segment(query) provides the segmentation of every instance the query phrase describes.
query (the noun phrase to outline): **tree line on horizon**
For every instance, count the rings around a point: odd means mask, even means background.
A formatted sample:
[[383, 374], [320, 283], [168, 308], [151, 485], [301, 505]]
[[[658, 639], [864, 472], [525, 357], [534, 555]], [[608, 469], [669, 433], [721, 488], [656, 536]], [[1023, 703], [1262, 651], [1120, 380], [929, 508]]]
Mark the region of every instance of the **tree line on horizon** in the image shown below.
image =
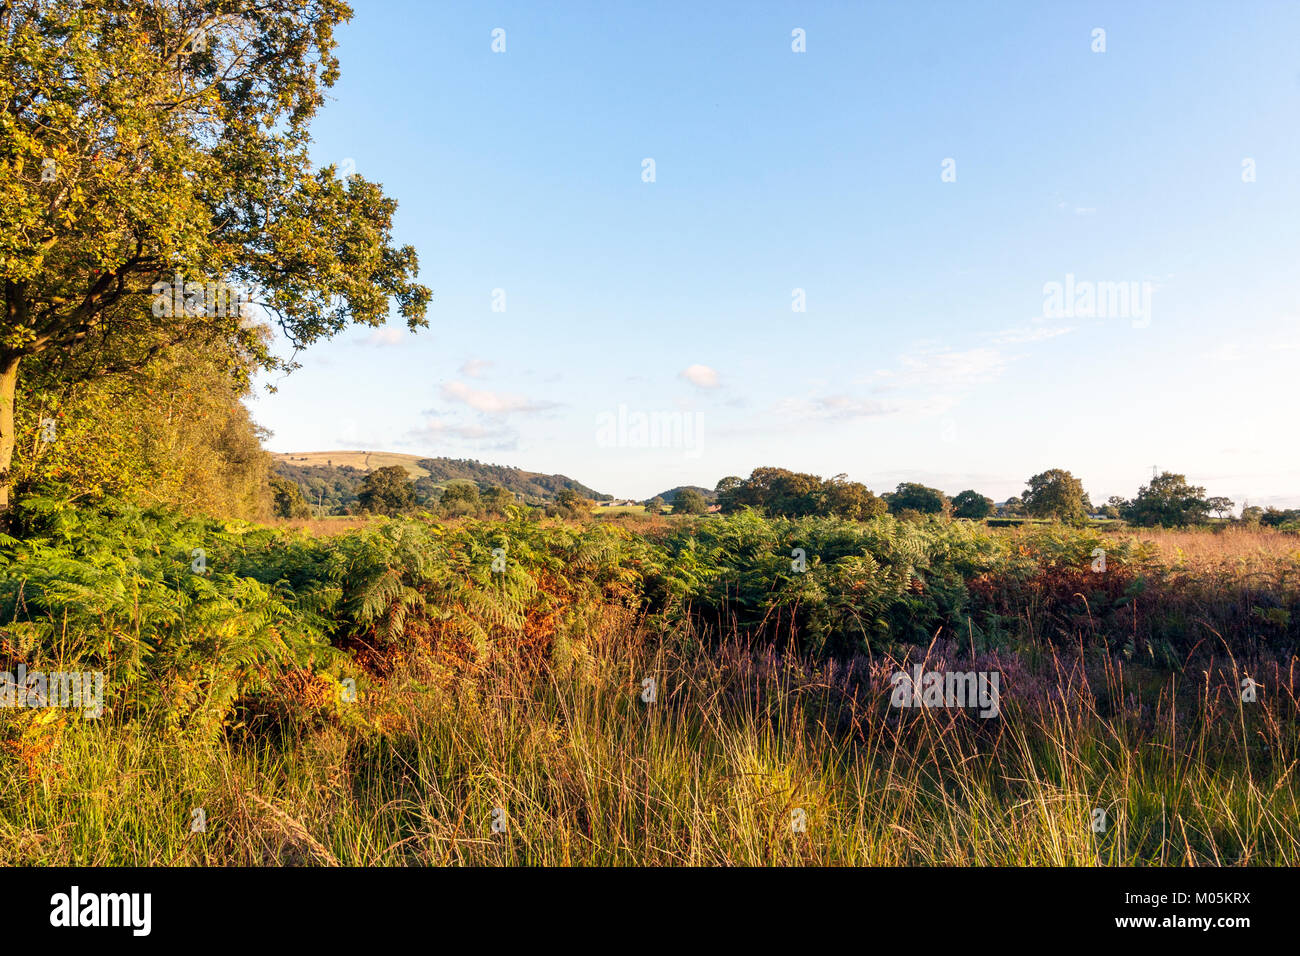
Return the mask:
[[[711, 497], [724, 515], [752, 509], [772, 517], [830, 516], [865, 521], [888, 514], [909, 521], [931, 516], [978, 521], [1040, 519], [1081, 526], [1097, 519], [1119, 520], [1140, 527], [1178, 527], [1206, 524], [1213, 513], [1220, 522], [1228, 521], [1236, 505], [1226, 497], [1206, 495], [1205, 487], [1191, 485], [1183, 475], [1165, 471], [1141, 487], [1133, 500], [1112, 496], [1103, 507], [1095, 508], [1081, 481], [1065, 469], [1050, 469], [1029, 478], [1024, 492], [1000, 504], [970, 488], [950, 497], [941, 490], [915, 482], [900, 482], [894, 491], [878, 495], [842, 473], [829, 478], [766, 465], [753, 470], [748, 478], [729, 476], [719, 480]], [[561, 488], [552, 500], [540, 503], [524, 501], [500, 485], [484, 486], [464, 478], [431, 490], [427, 479], [412, 479], [402, 466], [389, 466], [365, 473], [354, 503], [345, 513], [396, 515], [421, 510], [444, 517], [506, 515], [512, 506], [537, 515], [577, 518], [588, 516], [595, 501], [572, 488]], [[648, 513], [661, 514], [666, 507], [675, 515], [699, 515], [708, 512], [711, 498], [695, 487], [683, 486], [672, 490], [672, 502], [664, 499], [668, 492], [643, 502]], [[313, 511], [296, 483], [273, 473], [276, 515], [282, 517], [306, 517]], [[1246, 507], [1238, 522], [1300, 530], [1300, 509]]]
[[[914, 482], [902, 482], [892, 491], [877, 496], [862, 483], [848, 480], [843, 473], [829, 479], [776, 467], [757, 467], [747, 479], [729, 475], [716, 484], [716, 499], [724, 514], [751, 508], [780, 517], [835, 516], [861, 520], [887, 514], [906, 519], [931, 515], [962, 519], [1045, 519], [1080, 525], [1098, 519], [1120, 520], [1135, 526], [1180, 527], [1207, 523], [1212, 513], [1220, 522], [1230, 519], [1236, 503], [1223, 496], [1208, 496], [1204, 487], [1191, 485], [1184, 475], [1165, 471], [1140, 487], [1134, 499], [1111, 496], [1100, 509], [1094, 506], [1080, 480], [1067, 470], [1056, 468], [1029, 477], [1025, 491], [1000, 504], [970, 488], [950, 498], [942, 490]], [[1300, 524], [1300, 509], [1246, 507], [1240, 519], [1241, 523], [1280, 527]]]

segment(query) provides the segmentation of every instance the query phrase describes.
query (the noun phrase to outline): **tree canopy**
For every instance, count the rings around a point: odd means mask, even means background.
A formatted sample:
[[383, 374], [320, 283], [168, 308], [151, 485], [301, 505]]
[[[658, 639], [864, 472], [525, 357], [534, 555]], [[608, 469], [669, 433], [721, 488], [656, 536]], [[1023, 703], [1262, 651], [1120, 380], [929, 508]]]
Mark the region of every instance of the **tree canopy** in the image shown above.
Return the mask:
[[815, 515], [836, 515], [859, 519], [869, 518], [886, 512], [886, 504], [863, 484], [849, 481], [843, 473], [827, 480], [812, 474], [793, 472], [783, 468], [761, 467], [754, 469], [747, 480], [732, 475], [721, 479], [716, 486], [718, 504], [724, 513], [732, 513], [747, 507], [759, 509], [770, 515], [792, 517]]
[[683, 488], [676, 496], [673, 503], [673, 514], [702, 514], [706, 512], [708, 507], [707, 501], [701, 493], [691, 488]]
[[415, 281], [419, 263], [412, 247], [394, 245], [391, 233], [395, 205], [374, 182], [313, 166], [309, 154], [309, 124], [338, 76], [334, 30], [352, 14], [341, 0], [218, 0], [200, 5], [150, 0], [17, 0], [0, 10], [0, 273], [5, 318], [0, 329], [0, 512], [9, 506], [18, 374], [22, 360], [49, 352], [70, 360], [90, 377], [115, 368], [140, 368], [171, 346], [202, 335], [227, 358], [233, 377], [259, 367], [293, 368], [294, 359], [274, 356], [257, 320], [274, 322], [294, 351], [354, 323], [381, 325], [393, 302], [411, 330], [424, 325], [430, 291]]
[[[373, 513], [388, 515], [399, 514], [414, 505], [415, 497], [414, 485], [405, 469], [398, 464], [379, 468], [367, 474], [358, 496], [358, 503], [362, 510]], [[475, 501], [477, 501], [477, 489], [475, 489]]]
[[1022, 497], [1025, 509], [1029, 515], [1039, 518], [1054, 518], [1068, 523], [1081, 524], [1087, 522], [1091, 508], [1091, 504], [1080, 480], [1074, 477], [1069, 471], [1057, 468], [1035, 475], [1029, 479], [1027, 488]]
[[288, 518], [304, 518], [311, 516], [311, 507], [304, 497], [300, 488], [296, 483], [272, 472], [268, 477], [273, 501], [273, 512], [277, 517]]
[[911, 511], [923, 514], [944, 514], [948, 512], [951, 503], [941, 490], [910, 482], [903, 482], [898, 485], [895, 491], [884, 496], [890, 512], [896, 515]]
[[1125, 521], [1141, 526], [1156, 526], [1175, 527], [1202, 523], [1211, 507], [1205, 496], [1205, 488], [1190, 485], [1184, 475], [1164, 472], [1141, 487], [1136, 498], [1120, 510]]
[[995, 502], [973, 490], [964, 490], [952, 499], [952, 517], [979, 520], [987, 517], [993, 513]]

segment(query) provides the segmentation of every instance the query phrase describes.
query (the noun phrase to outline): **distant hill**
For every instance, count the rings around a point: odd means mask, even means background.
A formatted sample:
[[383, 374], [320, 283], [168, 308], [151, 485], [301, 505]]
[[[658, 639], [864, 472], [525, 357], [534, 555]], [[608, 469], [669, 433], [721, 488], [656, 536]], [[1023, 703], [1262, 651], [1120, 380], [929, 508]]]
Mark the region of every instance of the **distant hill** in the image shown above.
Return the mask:
[[321, 507], [325, 513], [337, 513], [348, 509], [355, 503], [366, 472], [350, 465], [334, 465], [323, 462], [319, 465], [301, 464], [296, 461], [286, 461], [283, 456], [273, 455], [272, 470], [280, 476], [297, 484], [312, 507]]
[[281, 476], [297, 483], [312, 504], [320, 503], [328, 510], [340, 510], [354, 504], [366, 472], [394, 465], [403, 467], [415, 482], [418, 502], [437, 496], [446, 485], [457, 480], [473, 481], [482, 490], [498, 485], [506, 488], [526, 503], [537, 504], [552, 500], [561, 489], [570, 488], [589, 498], [606, 501], [611, 495], [599, 493], [567, 476], [536, 473], [508, 466], [489, 464], [469, 459], [431, 458], [387, 452], [347, 451], [274, 453], [274, 469]]
[[426, 471], [435, 482], [444, 483], [458, 479], [474, 481], [483, 489], [498, 485], [506, 488], [525, 500], [552, 500], [559, 491], [569, 488], [588, 498], [599, 500], [611, 499], [611, 495], [598, 492], [567, 476], [556, 474], [550, 475], [526, 471], [510, 466], [488, 464], [468, 459], [424, 458], [418, 460], [417, 465]]
[[679, 492], [686, 489], [690, 489], [699, 492], [705, 499], [708, 503], [712, 504], [716, 502], [717, 495], [715, 490], [697, 486], [691, 486], [678, 486], [669, 490], [659, 493], [658, 497], [661, 497], [668, 504], [672, 504]]

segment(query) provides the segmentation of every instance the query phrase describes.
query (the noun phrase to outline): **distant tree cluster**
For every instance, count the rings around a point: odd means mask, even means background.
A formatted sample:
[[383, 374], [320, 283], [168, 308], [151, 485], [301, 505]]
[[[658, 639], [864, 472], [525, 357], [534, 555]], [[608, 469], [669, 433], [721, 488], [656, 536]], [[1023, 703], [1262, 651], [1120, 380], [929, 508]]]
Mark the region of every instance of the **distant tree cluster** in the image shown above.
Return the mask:
[[1300, 528], [1300, 509], [1279, 509], [1274, 507], [1262, 508], [1256, 506], [1244, 507], [1241, 520], [1245, 524], [1272, 527]]
[[888, 510], [888, 504], [860, 483], [848, 481], [844, 474], [825, 480], [816, 475], [793, 472], [783, 468], [761, 467], [754, 470], [748, 479], [731, 476], [719, 481], [716, 488], [717, 499], [723, 513], [732, 513], [747, 507], [759, 509], [772, 516], [836, 515], [860, 520], [883, 514]]
[[311, 516], [311, 508], [297, 484], [273, 472], [268, 477], [272, 498], [272, 511], [275, 516], [283, 518], [305, 518]]
[[415, 504], [415, 493], [413, 483], [406, 470], [400, 466], [386, 466], [367, 473], [358, 496], [358, 505], [361, 511], [374, 514], [393, 515], [408, 511]]
[[358, 495], [367, 474], [360, 468], [330, 464], [322, 465], [305, 465], [279, 460], [274, 465], [275, 474], [296, 484], [314, 513], [325, 514], [343, 514], [350, 513], [357, 508]]
[[594, 503], [592, 499], [571, 488], [563, 488], [556, 494], [553, 502], [546, 506], [546, 514], [553, 517], [582, 518], [590, 516]]
[[[717, 484], [717, 497], [725, 514], [750, 506], [773, 516], [833, 515], [863, 519], [889, 512], [896, 517], [915, 520], [932, 515], [979, 521], [991, 517], [1048, 519], [1081, 526], [1095, 517], [1121, 519], [1138, 526], [1184, 526], [1207, 522], [1211, 513], [1226, 521], [1236, 505], [1227, 497], [1207, 497], [1204, 488], [1190, 485], [1184, 476], [1165, 472], [1143, 486], [1132, 501], [1112, 496], [1100, 510], [1094, 506], [1081, 481], [1068, 470], [1053, 468], [1030, 477], [1021, 496], [1012, 496], [1000, 505], [971, 488], [949, 499], [942, 490], [914, 482], [902, 482], [892, 491], [878, 497], [860, 483], [848, 481], [843, 474], [826, 481], [815, 475], [766, 466], [754, 470], [748, 479], [728, 476]], [[1241, 520], [1284, 528], [1300, 522], [1300, 510], [1247, 508]]]
[[1095, 516], [1123, 520], [1133, 525], [1176, 527], [1205, 523], [1211, 511], [1222, 520], [1231, 515], [1235, 503], [1225, 497], [1207, 497], [1203, 487], [1190, 485], [1185, 476], [1168, 472], [1162, 473], [1140, 488], [1138, 495], [1131, 501], [1114, 495], [1100, 508], [1095, 508], [1080, 481], [1067, 470], [1051, 469], [1030, 478], [1022, 496], [1009, 498], [997, 511], [1000, 517], [1028, 517], [1057, 520], [1076, 525], [1083, 524]]
[[[1207, 497], [1205, 487], [1191, 485], [1184, 475], [1164, 471], [1141, 488], [1132, 501], [1114, 495], [1099, 509], [1094, 508], [1080, 482], [1068, 471], [1053, 469], [1030, 478], [1027, 489], [1019, 502], [1027, 515], [1042, 518], [1052, 518], [1075, 524], [1084, 523], [1095, 513], [1103, 517], [1123, 520], [1132, 525], [1146, 527], [1181, 527], [1205, 523], [1212, 512], [1221, 521], [1229, 519], [1235, 506], [1230, 498], [1219, 496]], [[1005, 507], [1017, 499], [1009, 499]]]
[[1211, 507], [1203, 487], [1190, 485], [1184, 476], [1166, 472], [1154, 478], [1149, 484], [1142, 486], [1134, 499], [1118, 505], [1121, 517], [1129, 523], [1140, 526], [1180, 526], [1200, 523], [1205, 520]]
[[966, 490], [961, 492], [952, 499], [952, 517], [959, 518], [981, 520], [993, 514], [995, 507], [993, 500], [972, 490]]
[[685, 488], [678, 492], [673, 501], [673, 514], [691, 514], [695, 515], [707, 513], [708, 502], [700, 492], [690, 488]]
[[912, 482], [905, 482], [899, 484], [894, 492], [885, 494], [883, 498], [887, 504], [890, 513], [902, 517], [910, 517], [922, 515], [942, 515], [949, 514], [953, 504], [940, 490]]
[[1141, 487], [1136, 497], [1130, 501], [1119, 498], [1110, 498], [1108, 505], [1114, 508], [1122, 519], [1133, 525], [1174, 527], [1200, 524], [1206, 521], [1210, 512], [1214, 512], [1221, 519], [1231, 513], [1235, 503], [1225, 497], [1207, 497], [1203, 487], [1190, 485], [1184, 475], [1164, 472]]
[[666, 490], [655, 496], [647, 502], [647, 510], [656, 498], [662, 502], [661, 507], [670, 507], [675, 506], [678, 495], [685, 491], [690, 490], [700, 495], [705, 501], [707, 505], [717, 504], [717, 494], [715, 490], [699, 486], [681, 485]]
[[366, 474], [357, 498], [358, 509], [363, 513], [393, 515], [425, 510], [443, 517], [464, 517], [505, 516], [519, 503], [513, 492], [501, 486], [493, 486], [481, 491], [478, 485], [468, 480], [453, 480], [434, 492], [422, 495], [418, 492], [421, 480], [413, 481], [403, 466], [385, 466]]
[[1013, 495], [996, 508], [995, 515], [1000, 518], [1021, 518], [1026, 516], [1026, 512], [1024, 504], [1021, 498]]

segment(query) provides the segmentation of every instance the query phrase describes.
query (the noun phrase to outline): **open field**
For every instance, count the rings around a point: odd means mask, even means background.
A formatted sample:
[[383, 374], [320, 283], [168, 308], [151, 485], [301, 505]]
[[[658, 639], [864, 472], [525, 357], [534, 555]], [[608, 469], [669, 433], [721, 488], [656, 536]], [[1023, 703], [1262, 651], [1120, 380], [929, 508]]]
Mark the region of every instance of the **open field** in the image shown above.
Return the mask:
[[1236, 527], [1214, 528], [1196, 529], [1123, 529], [1116, 532], [1118, 536], [1151, 543], [1171, 562], [1192, 566], [1203, 573], [1221, 567], [1236, 568], [1269, 565], [1277, 561], [1296, 560], [1300, 553], [1300, 536], [1276, 532], [1265, 529]]
[[[1061, 526], [994, 531], [964, 522], [768, 520], [751, 515], [637, 523], [506, 520], [325, 522], [327, 535], [121, 510], [102, 515], [65, 514], [57, 533], [0, 548], [0, 643], [31, 670], [105, 669], [107, 713], [96, 720], [68, 710], [6, 710], [0, 717], [0, 852], [5, 863], [358, 864], [1300, 864], [1297, 697], [1300, 693], [1300, 537], [1277, 532], [1149, 532], [1111, 537]], [[890, 676], [915, 666], [1001, 675], [1000, 713], [989, 719], [967, 709], [897, 709]], [[807, 571], [792, 571], [791, 547], [807, 551]], [[206, 573], [191, 569], [192, 548], [205, 548]], [[1108, 553], [1105, 573], [1090, 567], [1097, 547]], [[1252, 700], [1239, 690], [1246, 677], [1260, 686]]]

